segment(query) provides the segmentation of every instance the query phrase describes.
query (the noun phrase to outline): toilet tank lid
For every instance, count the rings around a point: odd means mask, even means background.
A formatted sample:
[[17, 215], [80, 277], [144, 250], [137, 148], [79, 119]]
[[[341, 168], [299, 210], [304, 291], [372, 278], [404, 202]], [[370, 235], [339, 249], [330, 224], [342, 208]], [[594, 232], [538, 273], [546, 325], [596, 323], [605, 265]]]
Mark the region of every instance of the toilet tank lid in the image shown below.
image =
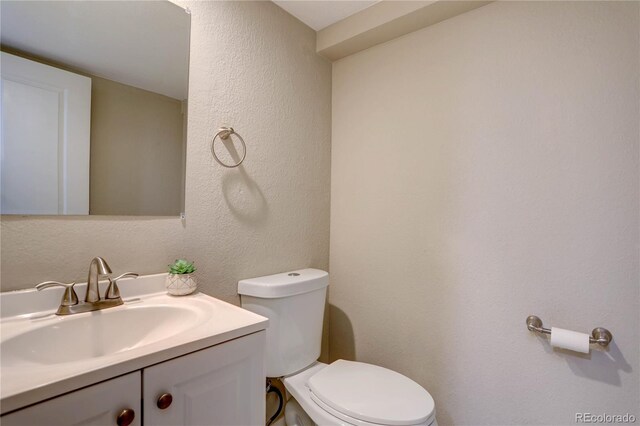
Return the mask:
[[327, 272], [321, 270], [308, 268], [255, 278], [245, 279], [238, 282], [238, 294], [262, 298], [275, 298], [286, 297], [306, 293], [323, 288], [327, 287], [329, 283]]

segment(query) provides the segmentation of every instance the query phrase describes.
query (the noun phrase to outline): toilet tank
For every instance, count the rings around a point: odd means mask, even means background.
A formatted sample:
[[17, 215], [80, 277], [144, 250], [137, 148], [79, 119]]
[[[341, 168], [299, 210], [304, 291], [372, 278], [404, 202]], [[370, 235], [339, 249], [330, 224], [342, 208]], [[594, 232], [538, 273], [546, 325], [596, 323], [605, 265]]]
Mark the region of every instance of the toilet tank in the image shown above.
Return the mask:
[[282, 377], [299, 371], [315, 362], [320, 355], [325, 302], [328, 283], [328, 272], [316, 269], [305, 269], [267, 276], [243, 280], [238, 283], [238, 292], [241, 296], [241, 307], [270, 319], [266, 334], [266, 377]]

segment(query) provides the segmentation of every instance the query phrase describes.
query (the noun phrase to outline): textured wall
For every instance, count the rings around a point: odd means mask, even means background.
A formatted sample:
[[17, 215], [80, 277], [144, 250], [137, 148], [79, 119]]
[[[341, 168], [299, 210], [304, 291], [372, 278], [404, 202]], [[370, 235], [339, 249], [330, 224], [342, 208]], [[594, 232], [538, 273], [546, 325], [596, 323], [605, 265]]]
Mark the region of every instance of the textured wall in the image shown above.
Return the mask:
[[[334, 63], [332, 159], [330, 337], [331, 358], [352, 358], [393, 368], [417, 380], [433, 394], [440, 423], [461, 425], [574, 424], [575, 412], [639, 413], [639, 268], [638, 264], [640, 71], [638, 2], [496, 2]], [[525, 329], [525, 317], [537, 313], [546, 324], [587, 332], [596, 326], [607, 326], [615, 336], [609, 351], [580, 355], [550, 348], [547, 339], [534, 336]]]
[[[202, 292], [237, 303], [236, 284], [239, 279], [305, 267], [328, 268], [330, 164], [330, 129], [331, 65], [315, 54], [315, 33], [271, 2], [178, 2], [191, 9], [192, 19], [186, 188], [186, 221], [175, 218], [90, 217], [2, 217], [1, 246], [2, 290], [26, 288], [46, 279], [65, 280], [85, 280], [89, 261], [95, 255], [105, 256], [115, 273], [131, 270], [143, 273], [163, 272], [169, 262], [180, 256], [196, 260]], [[228, 171], [215, 163], [209, 151], [210, 138], [222, 124], [233, 125], [246, 141], [248, 152], [244, 167]]]

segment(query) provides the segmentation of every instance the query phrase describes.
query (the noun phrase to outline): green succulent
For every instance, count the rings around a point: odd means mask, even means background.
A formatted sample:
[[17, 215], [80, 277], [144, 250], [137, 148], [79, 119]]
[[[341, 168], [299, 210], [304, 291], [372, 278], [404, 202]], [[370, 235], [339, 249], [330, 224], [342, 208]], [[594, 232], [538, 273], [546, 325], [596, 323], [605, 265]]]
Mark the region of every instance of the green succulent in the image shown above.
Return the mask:
[[195, 272], [196, 270], [193, 263], [183, 259], [177, 259], [173, 264], [169, 265], [169, 273], [174, 275], [183, 274], [190, 274]]

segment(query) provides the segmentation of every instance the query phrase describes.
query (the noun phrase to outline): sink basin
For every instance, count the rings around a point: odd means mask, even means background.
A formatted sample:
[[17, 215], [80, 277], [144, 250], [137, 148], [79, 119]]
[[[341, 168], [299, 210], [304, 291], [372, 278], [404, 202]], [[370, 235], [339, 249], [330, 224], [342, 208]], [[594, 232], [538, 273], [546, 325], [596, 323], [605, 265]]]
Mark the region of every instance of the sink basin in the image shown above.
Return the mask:
[[86, 315], [80, 315], [57, 318], [55, 322], [29, 329], [6, 340], [2, 344], [1, 366], [4, 367], [27, 361], [39, 364], [55, 364], [71, 362], [113, 354], [169, 338], [183, 332], [197, 323], [201, 315], [195, 310], [180, 306], [161, 305], [141, 306], [134, 306], [123, 309], [110, 309], [92, 312]]

